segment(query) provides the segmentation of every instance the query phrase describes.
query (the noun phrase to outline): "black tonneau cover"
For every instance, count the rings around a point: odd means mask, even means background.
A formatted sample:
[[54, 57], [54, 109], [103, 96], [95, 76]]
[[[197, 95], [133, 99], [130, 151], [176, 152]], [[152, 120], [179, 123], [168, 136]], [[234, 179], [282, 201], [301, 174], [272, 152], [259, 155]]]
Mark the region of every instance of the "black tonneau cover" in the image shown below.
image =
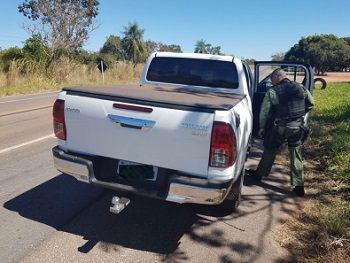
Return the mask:
[[244, 94], [230, 93], [224, 92], [217, 90], [201, 88], [175, 87], [166, 86], [146, 85], [141, 86], [136, 83], [134, 84], [122, 84], [108, 85], [92, 86], [66, 87], [62, 90], [68, 92], [68, 94], [93, 97], [109, 100], [113, 100], [126, 102], [145, 105], [160, 105], [167, 108], [188, 108], [194, 110], [208, 111], [221, 110], [230, 110], [246, 96]]

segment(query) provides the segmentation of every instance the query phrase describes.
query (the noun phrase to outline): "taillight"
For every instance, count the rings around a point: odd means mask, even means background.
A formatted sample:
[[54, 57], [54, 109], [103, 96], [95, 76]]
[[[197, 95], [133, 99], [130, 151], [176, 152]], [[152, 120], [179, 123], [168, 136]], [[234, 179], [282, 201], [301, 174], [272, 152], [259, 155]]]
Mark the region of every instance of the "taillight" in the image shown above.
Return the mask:
[[237, 155], [236, 140], [235, 134], [233, 129], [231, 125], [227, 123], [221, 122], [214, 122], [211, 141], [210, 160], [209, 166], [214, 167], [219, 167], [224, 168], [232, 166], [235, 163]]
[[65, 101], [63, 100], [57, 99], [54, 104], [53, 107], [53, 122], [54, 132], [57, 138], [64, 140], [66, 140], [66, 131], [64, 113]]

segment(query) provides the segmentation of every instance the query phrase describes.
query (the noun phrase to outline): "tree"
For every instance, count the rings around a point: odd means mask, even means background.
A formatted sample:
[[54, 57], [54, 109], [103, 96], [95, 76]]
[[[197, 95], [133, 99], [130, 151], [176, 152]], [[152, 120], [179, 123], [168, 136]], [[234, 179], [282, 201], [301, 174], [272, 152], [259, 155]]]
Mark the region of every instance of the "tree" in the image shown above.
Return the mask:
[[142, 61], [146, 58], [147, 54], [146, 46], [144, 41], [143, 40], [143, 35], [145, 30], [140, 28], [139, 27], [137, 22], [131, 23], [129, 21], [129, 25], [126, 27], [124, 27], [124, 31], [122, 33], [124, 36], [122, 40], [122, 45], [124, 50], [126, 54], [127, 59], [132, 61], [134, 64]]
[[171, 45], [167, 45], [160, 42], [159, 43], [159, 51], [165, 52], [169, 52], [182, 53], [181, 47], [178, 45], [173, 44]]
[[344, 37], [340, 39], [344, 40], [349, 46], [350, 44], [350, 37]]
[[210, 47], [209, 52], [209, 54], [219, 55], [223, 55], [225, 54], [221, 53], [221, 47], [219, 46], [215, 46], [217, 47]]
[[331, 34], [327, 35], [321, 34], [323, 35], [315, 35], [307, 37], [302, 37], [298, 44], [294, 45], [285, 55], [285, 61], [298, 61], [303, 62], [309, 64], [313, 67], [315, 67], [317, 74], [324, 74], [327, 70], [332, 69], [343, 68], [350, 64], [350, 47], [346, 41], [335, 36]]
[[113, 56], [116, 61], [120, 60], [124, 60], [124, 55], [122, 47], [122, 41], [120, 37], [118, 36], [110, 35], [107, 39], [100, 51], [101, 54], [108, 54]]
[[249, 65], [254, 65], [254, 64], [256, 60], [254, 59], [244, 59], [245, 62]]
[[47, 49], [43, 44], [43, 43], [41, 35], [36, 35], [26, 40], [23, 49], [23, 51], [27, 58], [37, 62], [46, 64], [49, 58], [48, 54]]
[[150, 54], [159, 50], [158, 43], [154, 41], [150, 40], [147, 40], [146, 43], [145, 42], [147, 52]]
[[96, 52], [89, 52], [85, 50], [81, 50], [79, 51], [74, 53], [74, 60], [82, 64], [87, 65], [94, 65], [94, 66], [100, 61], [99, 58], [101, 54], [102, 53]]
[[183, 52], [180, 45], [172, 44], [169, 46], [171, 51], [177, 53], [182, 53]]
[[105, 62], [108, 67], [112, 67], [117, 64], [118, 61], [125, 61], [125, 51], [123, 50], [121, 38], [118, 36], [110, 35], [107, 39], [103, 46], [100, 50], [99, 55], [96, 61], [100, 64], [101, 60]]
[[169, 52], [182, 53], [181, 46], [179, 45], [174, 44], [168, 45], [161, 43], [163, 42], [157, 42], [159, 43], [149, 40], [147, 41], [146, 42], [146, 48], [148, 52], [148, 53], [157, 52], [155, 51], [165, 52]]
[[34, 23], [28, 26], [24, 26], [27, 31], [29, 31], [32, 36], [41, 34], [44, 43], [53, 50], [64, 49], [75, 51], [81, 49], [89, 37], [89, 34], [98, 27], [94, 19], [98, 14], [98, 10], [99, 0], [25, 0], [18, 8], [19, 12], [29, 19], [33, 21]]
[[274, 61], [283, 61], [285, 54], [284, 52], [280, 52], [278, 53], [277, 53], [273, 55], [271, 55], [271, 60]]
[[196, 42], [194, 53], [212, 54], [217, 55], [222, 55], [221, 50], [220, 52], [221, 48], [220, 46], [213, 47], [211, 44], [204, 42], [206, 41], [202, 39]]

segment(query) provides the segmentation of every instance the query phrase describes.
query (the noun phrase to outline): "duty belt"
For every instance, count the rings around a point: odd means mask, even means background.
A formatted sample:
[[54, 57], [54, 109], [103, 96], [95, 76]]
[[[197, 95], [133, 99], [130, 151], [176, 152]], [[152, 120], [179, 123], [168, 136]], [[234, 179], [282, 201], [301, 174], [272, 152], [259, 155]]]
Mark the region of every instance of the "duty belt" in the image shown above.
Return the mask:
[[297, 127], [303, 125], [304, 123], [304, 118], [302, 117], [297, 117], [295, 118], [278, 119], [277, 118], [274, 122], [275, 125], [282, 126], [293, 126]]

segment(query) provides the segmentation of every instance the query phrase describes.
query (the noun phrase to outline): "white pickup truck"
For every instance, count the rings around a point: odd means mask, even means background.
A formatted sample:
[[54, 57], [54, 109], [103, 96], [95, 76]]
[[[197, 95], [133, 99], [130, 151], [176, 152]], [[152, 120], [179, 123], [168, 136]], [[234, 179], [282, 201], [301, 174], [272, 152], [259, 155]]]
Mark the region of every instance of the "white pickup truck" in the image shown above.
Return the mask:
[[[54, 129], [59, 145], [53, 148], [54, 165], [59, 171], [73, 176], [80, 181], [99, 186], [117, 190], [123, 193], [129, 193], [181, 203], [192, 203], [214, 205], [219, 205], [234, 212], [240, 201], [246, 161], [252, 137], [253, 125], [253, 110], [252, 99], [257, 93], [256, 112], [259, 109], [263, 95], [269, 85], [268, 76], [276, 64], [256, 64], [254, 73], [263, 72], [264, 76], [253, 78], [249, 65], [235, 57], [204, 54], [174, 53], [158, 52], [152, 54], [146, 62], [139, 84], [109, 85], [77, 87], [66, 87], [60, 92], [53, 108]], [[294, 71], [294, 80], [300, 75], [312, 86], [312, 74], [309, 67], [302, 65], [289, 65]], [[118, 214], [129, 202], [129, 198], [113, 197], [111, 211]]]

